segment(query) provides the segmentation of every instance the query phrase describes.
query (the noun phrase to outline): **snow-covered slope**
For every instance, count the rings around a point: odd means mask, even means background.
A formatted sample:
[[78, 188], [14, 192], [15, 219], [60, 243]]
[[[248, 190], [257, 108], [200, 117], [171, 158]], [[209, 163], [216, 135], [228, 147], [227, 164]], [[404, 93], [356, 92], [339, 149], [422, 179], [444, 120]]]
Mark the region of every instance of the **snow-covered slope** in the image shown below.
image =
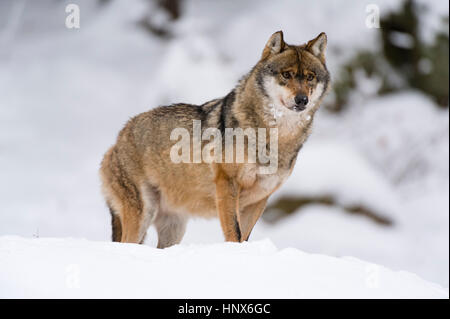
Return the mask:
[[98, 242], [76, 239], [29, 239], [8, 236], [0, 238], [0, 298], [69, 298], [73, 297], [94, 298], [299, 298], [448, 298], [448, 290], [423, 280], [416, 275], [406, 272], [395, 272], [383, 267], [348, 257], [338, 258], [306, 253], [292, 248], [279, 250], [268, 240], [242, 244], [228, 243], [205, 245], [179, 245], [162, 250], [143, 245]]

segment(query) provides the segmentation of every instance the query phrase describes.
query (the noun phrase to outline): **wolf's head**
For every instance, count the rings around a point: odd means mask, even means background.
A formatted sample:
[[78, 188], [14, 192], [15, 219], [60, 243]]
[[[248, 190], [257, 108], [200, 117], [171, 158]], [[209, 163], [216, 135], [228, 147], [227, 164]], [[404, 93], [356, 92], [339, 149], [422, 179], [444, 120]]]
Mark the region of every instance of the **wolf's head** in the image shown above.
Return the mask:
[[297, 46], [284, 43], [282, 31], [278, 31], [272, 35], [265, 47], [260, 61], [258, 64], [256, 78], [259, 87], [268, 98], [271, 104], [282, 110], [286, 108], [294, 112], [300, 112], [306, 109], [314, 107], [328, 89], [330, 76], [325, 63], [325, 51], [327, 43], [327, 38], [325, 33], [321, 33], [317, 37], [305, 44]]

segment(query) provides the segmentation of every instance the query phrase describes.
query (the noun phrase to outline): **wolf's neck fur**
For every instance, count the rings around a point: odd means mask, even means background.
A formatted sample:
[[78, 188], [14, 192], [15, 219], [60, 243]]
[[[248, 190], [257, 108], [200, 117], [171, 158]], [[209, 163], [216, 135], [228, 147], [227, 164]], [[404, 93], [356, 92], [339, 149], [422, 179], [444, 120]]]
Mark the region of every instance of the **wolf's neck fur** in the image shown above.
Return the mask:
[[283, 106], [277, 105], [272, 101], [257, 82], [257, 68], [255, 68], [242, 78], [234, 90], [234, 100], [231, 106], [234, 112], [239, 127], [244, 128], [250, 127], [255, 128], [278, 128], [279, 137], [289, 140], [293, 139], [297, 139], [308, 131], [315, 113], [319, 105], [317, 102], [315, 106], [300, 113], [295, 112], [287, 109]]

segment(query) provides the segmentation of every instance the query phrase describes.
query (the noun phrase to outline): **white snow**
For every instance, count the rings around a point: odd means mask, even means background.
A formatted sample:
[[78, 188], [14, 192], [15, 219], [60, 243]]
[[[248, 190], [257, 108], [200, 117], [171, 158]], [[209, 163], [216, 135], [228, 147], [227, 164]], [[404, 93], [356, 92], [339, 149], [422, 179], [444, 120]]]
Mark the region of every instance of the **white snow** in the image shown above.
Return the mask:
[[448, 298], [448, 291], [436, 284], [430, 283], [409, 272], [395, 272], [382, 266], [361, 261], [355, 258], [338, 258], [315, 254], [308, 254], [293, 248], [279, 249], [269, 240], [241, 244], [227, 243], [204, 245], [178, 245], [162, 250], [142, 245], [98, 242], [76, 239], [28, 239], [8, 236], [0, 238], [0, 298]]

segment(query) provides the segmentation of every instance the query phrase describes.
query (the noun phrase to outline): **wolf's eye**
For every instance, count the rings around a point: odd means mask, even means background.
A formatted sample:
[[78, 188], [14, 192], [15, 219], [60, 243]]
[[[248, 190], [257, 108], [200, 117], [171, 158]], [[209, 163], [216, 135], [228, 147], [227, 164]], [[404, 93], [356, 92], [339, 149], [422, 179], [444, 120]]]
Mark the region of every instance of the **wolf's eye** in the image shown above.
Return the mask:
[[311, 81], [314, 80], [315, 76], [313, 74], [309, 73], [307, 76], [307, 81]]
[[290, 79], [291, 77], [291, 73], [286, 71], [287, 72], [282, 72], [282, 76], [286, 79]]

